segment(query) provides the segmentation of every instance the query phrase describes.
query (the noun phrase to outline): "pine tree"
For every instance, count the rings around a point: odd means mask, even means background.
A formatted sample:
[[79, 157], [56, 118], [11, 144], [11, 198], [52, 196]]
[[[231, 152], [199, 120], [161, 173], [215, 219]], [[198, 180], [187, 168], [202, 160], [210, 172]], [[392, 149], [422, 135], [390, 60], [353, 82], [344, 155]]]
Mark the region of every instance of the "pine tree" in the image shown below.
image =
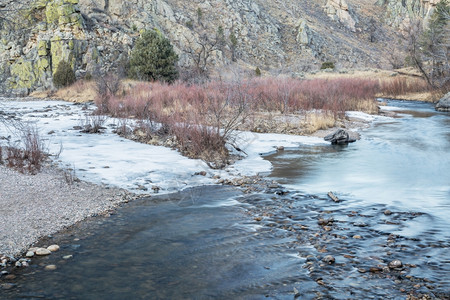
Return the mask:
[[172, 82], [178, 78], [178, 72], [176, 65], [178, 58], [177, 54], [174, 52], [173, 47], [168, 39], [158, 32], [153, 30], [147, 30], [142, 33], [140, 38], [136, 42], [131, 54], [129, 64], [129, 76], [132, 78], [142, 80], [157, 80], [161, 81]]
[[76, 80], [75, 74], [71, 66], [67, 61], [63, 60], [58, 64], [56, 71], [53, 76], [53, 82], [55, 86], [55, 87], [59, 88], [67, 86], [75, 82]]

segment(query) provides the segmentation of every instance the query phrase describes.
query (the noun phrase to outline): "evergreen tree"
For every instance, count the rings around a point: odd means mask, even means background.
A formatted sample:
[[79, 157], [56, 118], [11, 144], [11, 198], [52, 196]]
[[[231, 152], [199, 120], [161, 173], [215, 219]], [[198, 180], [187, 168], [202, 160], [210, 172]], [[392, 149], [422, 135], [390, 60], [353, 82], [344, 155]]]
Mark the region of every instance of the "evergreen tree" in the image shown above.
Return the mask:
[[137, 40], [130, 57], [129, 68], [129, 76], [132, 78], [142, 80], [157, 80], [169, 82], [172, 82], [178, 78], [178, 72], [176, 65], [178, 58], [177, 54], [174, 52], [173, 47], [168, 39], [158, 32], [153, 30], [147, 30], [142, 33], [140, 38]]
[[75, 82], [76, 80], [75, 74], [71, 66], [67, 61], [63, 60], [58, 64], [56, 71], [53, 76], [53, 81], [54, 85], [58, 88], [67, 86]]

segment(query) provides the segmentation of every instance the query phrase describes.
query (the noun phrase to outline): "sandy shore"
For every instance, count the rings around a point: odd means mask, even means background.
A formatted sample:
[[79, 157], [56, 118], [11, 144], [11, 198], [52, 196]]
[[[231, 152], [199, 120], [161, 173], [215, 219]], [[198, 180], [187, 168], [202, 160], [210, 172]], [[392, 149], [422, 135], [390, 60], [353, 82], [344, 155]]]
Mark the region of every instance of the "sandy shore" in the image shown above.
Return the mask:
[[80, 181], [73, 181], [70, 174], [55, 167], [48, 165], [37, 175], [25, 175], [0, 165], [0, 255], [13, 256], [17, 255], [24, 251], [41, 237], [52, 234], [64, 228], [93, 215], [104, 213], [123, 202], [127, 202], [135, 196], [127, 191], [120, 189], [103, 186]]

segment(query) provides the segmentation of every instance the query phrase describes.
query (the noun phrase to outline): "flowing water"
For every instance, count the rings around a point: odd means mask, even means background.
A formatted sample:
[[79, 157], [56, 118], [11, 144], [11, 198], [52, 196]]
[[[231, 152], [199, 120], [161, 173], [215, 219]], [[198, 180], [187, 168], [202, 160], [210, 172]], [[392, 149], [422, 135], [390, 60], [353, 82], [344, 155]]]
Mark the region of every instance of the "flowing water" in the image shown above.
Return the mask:
[[[39, 245], [56, 243], [62, 246], [60, 251], [47, 257], [33, 259], [30, 268], [15, 269], [16, 278], [8, 281], [12, 289], [0, 291], [0, 298], [11, 299], [252, 299], [293, 299], [296, 293], [302, 299], [405, 299], [408, 294], [415, 295], [426, 294], [445, 299], [450, 298], [450, 220], [447, 216], [450, 212], [450, 114], [436, 113], [430, 104], [393, 101], [390, 109], [399, 112], [399, 118], [380, 120], [363, 132], [361, 140], [347, 146], [303, 146], [297, 150], [282, 151], [266, 157], [275, 165], [271, 176], [286, 188], [268, 188], [259, 193], [243, 194], [240, 189], [223, 186], [208, 186], [190, 189], [174, 194], [136, 200], [122, 207], [113, 215], [92, 218], [52, 237], [42, 240]], [[404, 262], [401, 268], [391, 269], [386, 266], [395, 258]], [[325, 195], [331, 190], [342, 200], [336, 203]], [[44, 267], [50, 264], [58, 266], [55, 271], [45, 271]], [[327, 255], [334, 256], [335, 263], [328, 263]]]

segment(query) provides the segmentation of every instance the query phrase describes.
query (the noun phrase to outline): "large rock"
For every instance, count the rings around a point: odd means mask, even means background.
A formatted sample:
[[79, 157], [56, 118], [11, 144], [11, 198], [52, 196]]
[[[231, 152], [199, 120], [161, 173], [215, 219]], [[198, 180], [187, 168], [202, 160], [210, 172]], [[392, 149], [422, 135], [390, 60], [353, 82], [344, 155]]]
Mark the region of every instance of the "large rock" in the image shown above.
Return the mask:
[[350, 29], [351, 31], [355, 32], [356, 30], [355, 26], [356, 22], [352, 16], [351, 16], [349, 11], [349, 7], [346, 1], [344, 0], [328, 0], [324, 8], [328, 16], [332, 19], [340, 22]]
[[350, 137], [348, 132], [342, 129], [339, 129], [335, 131], [335, 132], [324, 137], [324, 140], [327, 141], [331, 142], [333, 144], [337, 144], [339, 145], [351, 143], [356, 141], [357, 140], [351, 137]]
[[450, 111], [450, 92], [449, 92], [442, 98], [439, 101], [436, 105], [435, 108], [437, 111], [441, 111], [448, 112]]

